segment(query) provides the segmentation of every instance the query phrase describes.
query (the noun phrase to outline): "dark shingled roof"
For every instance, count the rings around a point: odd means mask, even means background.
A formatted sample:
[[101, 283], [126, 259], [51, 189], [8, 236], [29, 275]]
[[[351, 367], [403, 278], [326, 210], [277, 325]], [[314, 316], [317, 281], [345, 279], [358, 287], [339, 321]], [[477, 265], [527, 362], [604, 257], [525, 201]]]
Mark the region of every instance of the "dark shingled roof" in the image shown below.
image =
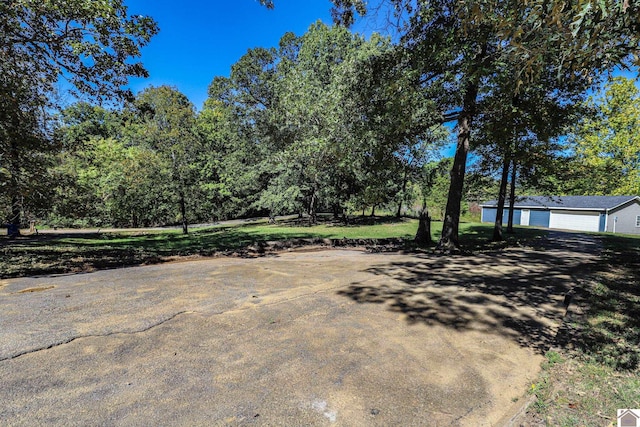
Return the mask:
[[[590, 209], [603, 210], [615, 208], [628, 202], [634, 199], [638, 199], [638, 196], [522, 196], [516, 198], [515, 207], [519, 208], [524, 207], [534, 208], [539, 207], [545, 208], [568, 209]], [[486, 207], [490, 207], [497, 206], [497, 200], [492, 200], [480, 205]], [[508, 208], [508, 200], [504, 205]]]

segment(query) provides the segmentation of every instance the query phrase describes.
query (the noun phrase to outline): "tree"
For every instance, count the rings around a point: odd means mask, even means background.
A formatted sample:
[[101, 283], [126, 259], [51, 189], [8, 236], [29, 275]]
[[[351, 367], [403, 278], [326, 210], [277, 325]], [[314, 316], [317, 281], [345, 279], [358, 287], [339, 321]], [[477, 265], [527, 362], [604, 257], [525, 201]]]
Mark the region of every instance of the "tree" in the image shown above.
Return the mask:
[[[466, 165], [473, 119], [478, 115], [478, 102], [497, 87], [495, 77], [500, 75], [505, 64], [518, 64], [514, 80], [518, 86], [525, 86], [542, 71], [555, 70], [558, 78], [583, 78], [591, 82], [597, 80], [600, 74], [617, 66], [625, 66], [638, 51], [640, 20], [639, 6], [605, 0], [594, 2], [577, 0], [570, 2], [535, 0], [531, 2], [514, 2], [492, 1], [480, 2], [389, 0], [377, 2], [387, 4], [399, 20], [400, 43], [412, 55], [414, 68], [422, 74], [426, 93], [441, 99], [443, 120], [452, 119], [457, 121], [458, 139], [451, 175], [451, 182], [443, 230], [439, 245], [444, 251], [458, 247], [458, 226]], [[351, 24], [357, 14], [364, 15], [367, 11], [367, 3], [362, 0], [333, 0], [335, 16], [344, 24]], [[551, 57], [544, 52], [554, 52]]]
[[133, 136], [133, 140], [136, 145], [146, 146], [164, 158], [169, 167], [171, 184], [173, 195], [178, 205], [183, 234], [188, 234], [188, 219], [187, 212], [191, 210], [191, 204], [197, 200], [196, 193], [198, 187], [197, 182], [197, 165], [196, 161], [201, 148], [201, 141], [196, 129], [196, 120], [195, 109], [187, 97], [176, 89], [166, 86], [148, 88], [138, 95], [134, 103], [138, 119], [136, 125], [137, 131]]
[[229, 77], [215, 77], [209, 87], [209, 97], [199, 118], [200, 128], [207, 144], [214, 149], [209, 154], [207, 162], [211, 175], [208, 186], [217, 191], [220, 215], [227, 217], [236, 217], [259, 213], [264, 209], [259, 200], [274, 173], [274, 157], [289, 140], [287, 129], [277, 125], [280, 114], [276, 113], [275, 106], [277, 102], [276, 81], [276, 51], [272, 49], [251, 49], [233, 66]]
[[168, 160], [138, 136], [142, 129], [141, 120], [133, 110], [111, 110], [81, 102], [64, 109], [60, 114], [59, 125], [55, 132], [55, 138], [59, 151], [55, 157], [55, 166], [50, 169], [54, 183], [52, 187], [53, 196], [47, 219], [51, 225], [66, 226], [127, 226], [131, 227], [163, 225], [176, 222], [176, 206], [170, 169]]
[[291, 55], [279, 64], [278, 69], [281, 79], [278, 85], [278, 103], [276, 107], [282, 114], [277, 126], [287, 129], [286, 142], [277, 158], [279, 163], [286, 165], [288, 179], [274, 179], [267, 190], [272, 200], [274, 194], [289, 194], [298, 198], [297, 203], [304, 205], [312, 222], [316, 221], [318, 206], [344, 203], [352, 194], [345, 193], [342, 184], [355, 181], [354, 172], [357, 167], [356, 152], [361, 149], [351, 136], [344, 131], [347, 126], [347, 113], [343, 100], [345, 85], [341, 83], [349, 65], [366, 43], [364, 39], [338, 27], [331, 28], [317, 21], [300, 39], [283, 40], [287, 44], [295, 46], [295, 55]]
[[[432, 143], [443, 133], [424, 126], [422, 118], [433, 112], [420, 94], [418, 80], [389, 58], [395, 54], [389, 40], [374, 34], [369, 40], [338, 27], [330, 27], [318, 22], [299, 38], [289, 32], [283, 36], [277, 49], [251, 49], [233, 66], [230, 78], [215, 78], [210, 87], [210, 101], [233, 128], [224, 139], [234, 141], [224, 149], [225, 155], [219, 161], [229, 166], [220, 168], [221, 188], [225, 187], [233, 198], [245, 186], [236, 183], [252, 183], [253, 187], [244, 198], [252, 201], [253, 208], [274, 214], [307, 211], [312, 223], [319, 208], [331, 209], [336, 216], [345, 216], [348, 204], [370, 207], [390, 202], [403, 187], [407, 187], [414, 168], [419, 168], [428, 156]], [[235, 175], [233, 182], [224, 177]]]
[[51, 91], [55, 83], [62, 77], [70, 81], [78, 92], [99, 98], [125, 97], [131, 94], [128, 89], [124, 89], [129, 77], [147, 77], [147, 72], [139, 62], [129, 63], [129, 59], [140, 57], [140, 50], [158, 30], [157, 25], [151, 18], [139, 15], [128, 16], [127, 9], [122, 0], [112, 0], [101, 2], [86, 0], [45, 1], [29, 0], [5, 0], [0, 5], [0, 32], [3, 36], [0, 42], [0, 56], [4, 64], [2, 68], [3, 80], [8, 76], [18, 76], [29, 81], [31, 87], [41, 96]]
[[598, 96], [590, 98], [588, 106], [596, 111], [595, 117], [587, 117], [579, 123], [576, 129], [573, 142], [578, 161], [587, 166], [584, 172], [588, 174], [588, 186], [579, 191], [585, 194], [624, 195], [633, 195], [640, 194], [640, 92], [634, 80], [622, 77], [611, 79]]
[[[4, 81], [0, 75], [0, 200], [6, 213], [6, 222], [12, 225], [12, 234], [19, 234], [19, 227], [25, 212], [29, 206], [38, 206], [45, 199], [47, 194], [45, 182], [48, 175], [46, 171], [50, 160], [47, 154], [53, 149], [48, 139], [46, 115], [38, 95], [23, 80], [10, 78]], [[7, 66], [0, 61], [0, 70]]]
[[414, 241], [421, 245], [428, 245], [432, 244], [431, 231], [431, 216], [429, 212], [433, 212], [436, 205], [439, 209], [438, 212], [444, 212], [443, 205], [441, 207], [439, 202], [434, 202], [443, 191], [438, 189], [444, 189], [446, 171], [450, 169], [452, 159], [446, 158], [439, 161], [433, 161], [422, 166], [418, 178], [422, 199], [422, 207], [419, 214], [419, 226]]
[[388, 39], [376, 35], [358, 50], [358, 59], [352, 62], [348, 72], [344, 73], [346, 84], [341, 84], [344, 109], [348, 116], [344, 121], [347, 125], [343, 132], [352, 135], [352, 142], [364, 155], [359, 176], [366, 177], [362, 182], [369, 195], [361, 200], [365, 205], [397, 203], [396, 214], [400, 216], [403, 205], [410, 203], [414, 197], [410, 183], [419, 181], [423, 165], [434, 158], [438, 150], [448, 140], [449, 132], [441, 125], [431, 125], [439, 115], [437, 105], [431, 100], [423, 96], [419, 77], [406, 63], [409, 59], [403, 50], [393, 46]]
[[502, 71], [503, 75], [496, 88], [479, 102], [479, 112], [476, 119], [476, 125], [472, 137], [472, 145], [480, 156], [479, 166], [486, 171], [498, 170], [500, 175], [497, 209], [493, 240], [500, 242], [503, 238], [502, 227], [503, 209], [508, 199], [510, 207], [507, 232], [513, 233], [513, 206], [515, 202], [515, 191], [519, 170], [526, 169], [530, 179], [538, 166], [545, 163], [558, 149], [553, 140], [566, 132], [570, 125], [582, 112], [583, 95], [588, 87], [588, 83], [578, 79], [557, 79], [548, 67], [544, 72], [538, 72], [526, 86], [519, 87], [514, 78], [517, 69], [515, 65], [511, 67], [504, 67]]
[[106, 213], [104, 202], [100, 196], [99, 178], [118, 168], [97, 150], [103, 140], [115, 141], [122, 133], [122, 116], [119, 111], [111, 111], [99, 106], [92, 105], [86, 102], [78, 102], [62, 110], [56, 117], [56, 125], [53, 133], [56, 149], [54, 164], [50, 171], [55, 182], [50, 208], [47, 216], [49, 221], [58, 226], [67, 226], [82, 224], [98, 226], [113, 223]]
[[56, 84], [62, 77], [71, 83], [75, 94], [82, 93], [98, 99], [127, 97], [131, 93], [123, 87], [130, 77], [143, 77], [148, 75], [141, 64], [129, 60], [140, 56], [140, 50], [158, 30], [152, 18], [140, 16], [128, 16], [126, 7], [121, 0], [98, 2], [87, 0], [46, 1], [26, 0], [5, 0], [0, 3], [0, 95], [0, 151], [4, 172], [0, 177], [0, 186], [6, 189], [12, 206], [9, 220], [16, 226], [21, 222], [20, 207], [16, 202], [25, 198], [24, 191], [35, 171], [26, 161], [29, 157], [26, 152], [36, 155], [35, 146], [50, 146], [50, 133], [46, 120]]
[[[235, 129], [232, 118], [231, 109], [218, 99], [214, 98], [210, 90], [210, 98], [205, 101], [203, 108], [197, 116], [197, 128], [202, 140], [202, 150], [199, 156], [199, 175], [200, 191], [203, 196], [199, 203], [202, 208], [201, 212], [208, 212], [208, 218], [217, 219], [242, 216], [252, 201], [247, 200], [255, 193], [246, 187], [251, 187], [252, 180], [242, 180], [248, 165], [243, 163], [239, 155], [239, 149], [242, 144], [241, 139]], [[253, 161], [247, 163], [254, 165]]]
[[435, 161], [431, 161], [424, 166], [418, 181], [421, 191], [423, 204], [428, 207], [431, 217], [435, 218], [440, 221], [444, 218], [448, 195], [450, 179], [450, 172], [453, 162], [453, 157], [446, 157]]

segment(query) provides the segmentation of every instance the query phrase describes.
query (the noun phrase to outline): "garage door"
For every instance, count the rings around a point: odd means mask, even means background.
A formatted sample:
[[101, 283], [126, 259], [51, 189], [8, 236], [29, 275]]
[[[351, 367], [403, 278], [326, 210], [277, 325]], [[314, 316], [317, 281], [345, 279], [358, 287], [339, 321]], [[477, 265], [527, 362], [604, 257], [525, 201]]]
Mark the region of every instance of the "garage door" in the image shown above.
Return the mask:
[[581, 212], [559, 211], [551, 211], [549, 228], [583, 231], [599, 232], [600, 216], [598, 212]]
[[533, 208], [530, 212], [529, 223], [530, 226], [545, 227], [549, 227], [550, 216], [550, 212], [546, 210], [534, 210]]
[[[481, 222], [495, 223], [497, 212], [497, 208], [490, 208], [482, 207], [482, 218]], [[521, 213], [522, 213], [521, 209], [514, 209], [514, 213], [513, 222], [514, 225], [520, 225], [521, 217]], [[503, 211], [503, 218], [502, 223], [506, 225], [508, 222], [509, 209], [505, 208]]]

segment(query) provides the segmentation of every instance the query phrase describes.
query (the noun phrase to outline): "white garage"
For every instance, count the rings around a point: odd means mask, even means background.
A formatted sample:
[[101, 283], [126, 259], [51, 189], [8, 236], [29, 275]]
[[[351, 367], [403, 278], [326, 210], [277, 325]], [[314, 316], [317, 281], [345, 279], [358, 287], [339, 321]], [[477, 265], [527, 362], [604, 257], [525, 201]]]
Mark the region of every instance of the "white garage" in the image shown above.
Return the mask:
[[[516, 198], [513, 208], [513, 224], [518, 225], [524, 225], [557, 229], [581, 231], [619, 233], [640, 235], [640, 196], [521, 196]], [[497, 201], [493, 200], [480, 205], [482, 209], [482, 222], [496, 222], [498, 208]], [[503, 213], [503, 225], [508, 221], [509, 206], [505, 206]]]
[[555, 210], [550, 211], [549, 228], [582, 231], [589, 231], [596, 232], [600, 231], [600, 213], [593, 211], [577, 211]]

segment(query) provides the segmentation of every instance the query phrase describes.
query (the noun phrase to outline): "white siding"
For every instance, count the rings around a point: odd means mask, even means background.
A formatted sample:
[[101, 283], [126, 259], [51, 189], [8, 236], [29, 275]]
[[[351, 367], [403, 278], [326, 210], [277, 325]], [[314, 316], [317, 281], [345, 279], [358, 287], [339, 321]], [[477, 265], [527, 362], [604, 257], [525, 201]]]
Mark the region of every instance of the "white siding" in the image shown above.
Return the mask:
[[550, 216], [550, 221], [549, 228], [583, 231], [588, 231], [599, 232], [599, 213], [592, 211], [562, 211], [552, 210]]

